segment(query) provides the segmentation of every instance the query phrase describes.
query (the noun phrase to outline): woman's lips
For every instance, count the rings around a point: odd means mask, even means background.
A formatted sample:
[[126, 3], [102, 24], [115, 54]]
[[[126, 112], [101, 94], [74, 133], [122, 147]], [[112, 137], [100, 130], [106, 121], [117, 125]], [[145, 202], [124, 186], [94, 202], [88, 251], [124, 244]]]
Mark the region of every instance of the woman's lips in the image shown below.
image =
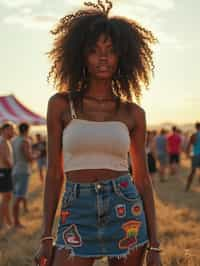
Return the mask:
[[110, 67], [103, 65], [104, 66], [100, 66], [96, 67], [97, 70], [102, 72], [109, 71], [110, 71]]

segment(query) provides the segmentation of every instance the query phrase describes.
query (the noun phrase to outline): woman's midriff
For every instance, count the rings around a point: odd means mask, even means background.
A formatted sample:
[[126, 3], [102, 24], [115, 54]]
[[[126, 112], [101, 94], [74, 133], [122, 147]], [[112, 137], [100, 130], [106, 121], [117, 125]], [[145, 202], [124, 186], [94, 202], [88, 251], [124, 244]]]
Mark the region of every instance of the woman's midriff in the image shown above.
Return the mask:
[[65, 174], [68, 180], [72, 181], [73, 182], [86, 182], [84, 183], [96, 182], [104, 180], [113, 179], [117, 178], [118, 176], [128, 174], [128, 171], [117, 171], [106, 169], [97, 169], [93, 170], [90, 169], [86, 170], [77, 170], [66, 172]]

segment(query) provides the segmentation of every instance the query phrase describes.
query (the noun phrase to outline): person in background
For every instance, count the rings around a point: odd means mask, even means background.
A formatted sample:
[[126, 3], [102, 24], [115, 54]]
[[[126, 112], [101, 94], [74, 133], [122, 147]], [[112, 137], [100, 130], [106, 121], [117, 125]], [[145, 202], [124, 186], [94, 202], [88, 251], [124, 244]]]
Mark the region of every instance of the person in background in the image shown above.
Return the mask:
[[152, 181], [152, 182], [155, 188], [155, 175], [157, 171], [156, 164], [156, 155], [155, 138], [155, 132], [153, 131], [147, 131], [146, 144], [146, 148], [147, 160], [149, 171]]
[[35, 158], [32, 151], [32, 145], [28, 133], [29, 135], [29, 125], [26, 123], [22, 123], [18, 125], [19, 135], [14, 139], [12, 143], [13, 149], [14, 164], [12, 173], [13, 177], [13, 181], [14, 189], [13, 188], [14, 195], [13, 214], [14, 222], [14, 226], [17, 228], [22, 228], [24, 227], [21, 223], [19, 218], [20, 214], [20, 206], [22, 202], [24, 209], [27, 213], [28, 210], [27, 205], [26, 193], [27, 194], [29, 180], [30, 174], [30, 164]]
[[166, 181], [165, 174], [166, 176], [166, 170], [168, 163], [167, 143], [166, 131], [165, 129], [161, 129], [159, 135], [155, 137], [155, 138], [156, 156], [159, 163], [158, 171], [160, 179], [161, 183], [162, 182]]
[[14, 126], [10, 123], [4, 123], [1, 128], [0, 150], [0, 194], [2, 195], [2, 199], [0, 205], [0, 227], [3, 227], [4, 224], [7, 224], [8, 226], [12, 226], [12, 221], [10, 213], [10, 204], [12, 196], [12, 190], [13, 188], [11, 170], [12, 172], [13, 163], [13, 159], [12, 146], [10, 141], [14, 135]]
[[180, 161], [181, 145], [182, 145], [181, 141], [181, 137], [179, 133], [178, 134], [178, 130], [175, 125], [174, 127], [173, 125], [172, 129], [172, 133], [167, 137], [167, 149], [169, 156], [169, 174], [171, 175], [175, 175], [177, 172]]
[[187, 148], [189, 143], [190, 137], [189, 131], [184, 131], [186, 132], [182, 132], [181, 139], [182, 137], [181, 144], [182, 142], [181, 149], [186, 155], [187, 151]]
[[[197, 122], [195, 125], [196, 132], [193, 134], [191, 135], [187, 148], [186, 153], [190, 158], [190, 154], [191, 146], [193, 150], [192, 149], [191, 166], [191, 170], [187, 178], [187, 182], [185, 187], [185, 191], [187, 191], [189, 190], [193, 180], [196, 170], [200, 168], [200, 122]], [[199, 184], [200, 182], [200, 175], [199, 177]]]
[[35, 152], [39, 154], [38, 155], [37, 164], [40, 177], [41, 182], [43, 182], [46, 170], [46, 142], [40, 133], [36, 134], [36, 143], [34, 145]]
[[2, 139], [2, 125], [0, 128], [0, 142]]

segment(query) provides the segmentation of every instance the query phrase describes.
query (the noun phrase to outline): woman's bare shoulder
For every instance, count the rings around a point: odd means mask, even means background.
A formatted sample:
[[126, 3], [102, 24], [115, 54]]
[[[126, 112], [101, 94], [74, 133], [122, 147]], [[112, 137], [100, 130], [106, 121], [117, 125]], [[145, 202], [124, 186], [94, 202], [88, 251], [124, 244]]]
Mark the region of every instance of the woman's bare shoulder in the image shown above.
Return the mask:
[[140, 121], [145, 119], [145, 110], [139, 105], [135, 103], [127, 103], [129, 112], [129, 115], [130, 119], [134, 120], [135, 122]]
[[66, 126], [69, 122], [71, 118], [71, 115], [69, 101], [69, 95], [70, 94], [62, 92], [64, 93], [57, 93], [50, 97], [48, 104], [47, 118], [47, 122], [48, 121], [54, 124], [54, 125], [58, 123], [60, 124], [62, 129], [66, 127]]
[[57, 108], [55, 109], [53, 110], [63, 110], [61, 109], [65, 108], [69, 106], [68, 94], [67, 93], [63, 93], [60, 92], [56, 93], [49, 98], [48, 105], [49, 108]]

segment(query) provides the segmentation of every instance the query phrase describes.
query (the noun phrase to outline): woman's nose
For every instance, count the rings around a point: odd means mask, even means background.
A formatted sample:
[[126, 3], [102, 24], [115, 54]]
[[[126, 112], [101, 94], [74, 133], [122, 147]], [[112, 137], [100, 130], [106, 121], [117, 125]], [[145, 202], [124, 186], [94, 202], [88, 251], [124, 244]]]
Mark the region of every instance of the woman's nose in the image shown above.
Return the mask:
[[99, 52], [99, 58], [102, 59], [107, 59], [108, 55], [108, 52], [105, 50], [103, 50]]

